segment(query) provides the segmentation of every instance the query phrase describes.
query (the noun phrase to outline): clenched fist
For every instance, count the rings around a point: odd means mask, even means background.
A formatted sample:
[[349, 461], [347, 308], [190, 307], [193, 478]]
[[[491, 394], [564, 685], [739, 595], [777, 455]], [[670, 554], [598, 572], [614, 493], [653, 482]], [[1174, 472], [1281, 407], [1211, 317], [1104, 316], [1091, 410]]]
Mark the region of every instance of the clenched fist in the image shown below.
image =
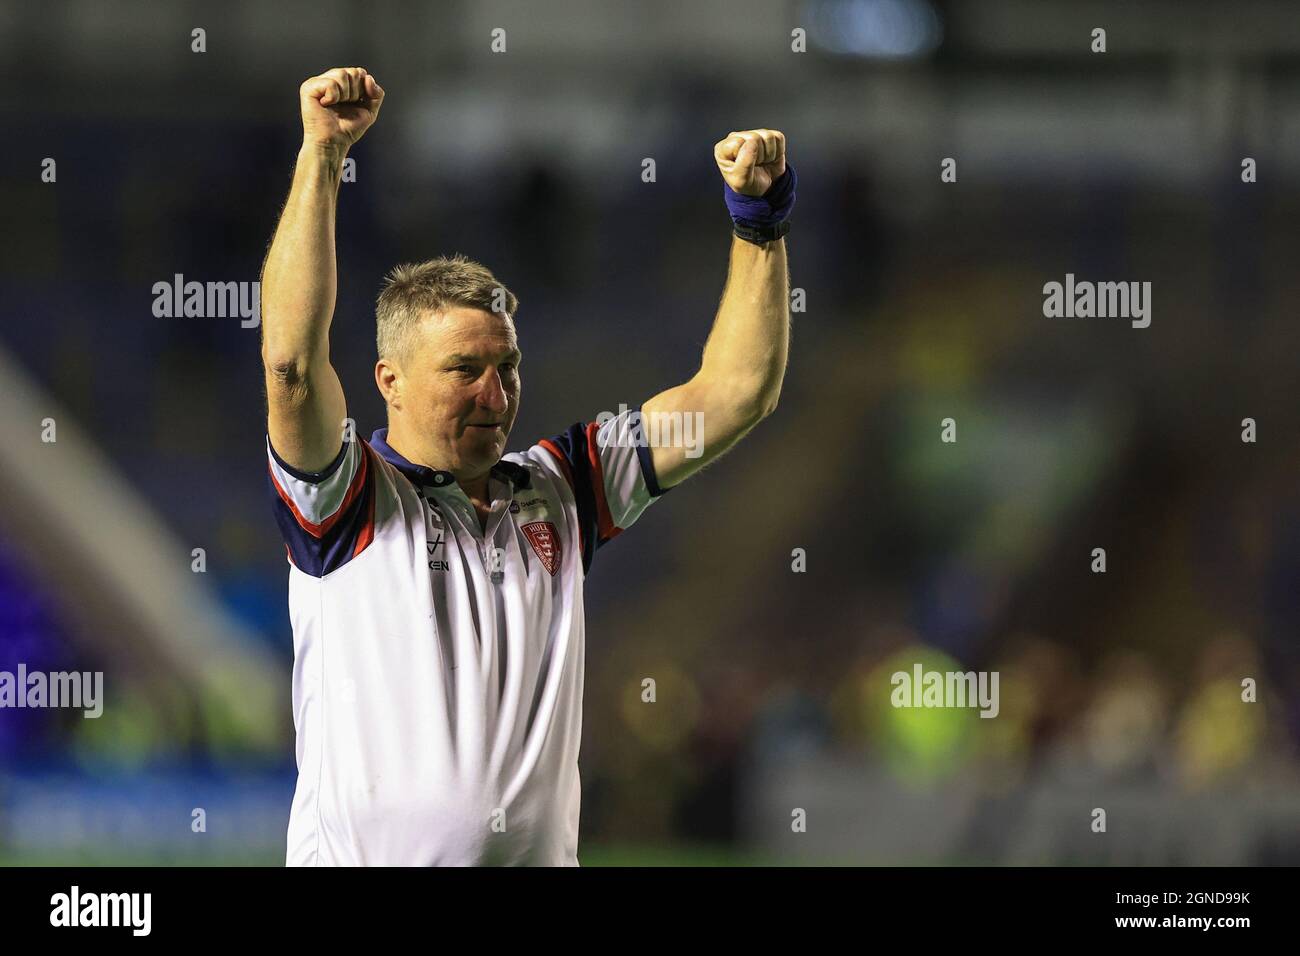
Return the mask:
[[736, 192], [748, 196], [761, 196], [786, 172], [785, 138], [783, 133], [768, 128], [731, 133], [715, 145], [714, 155], [724, 181]]
[[346, 149], [359, 140], [376, 119], [384, 98], [384, 92], [377, 82], [363, 67], [333, 69], [305, 81], [300, 88], [300, 103], [305, 143], [309, 145], [326, 145]]

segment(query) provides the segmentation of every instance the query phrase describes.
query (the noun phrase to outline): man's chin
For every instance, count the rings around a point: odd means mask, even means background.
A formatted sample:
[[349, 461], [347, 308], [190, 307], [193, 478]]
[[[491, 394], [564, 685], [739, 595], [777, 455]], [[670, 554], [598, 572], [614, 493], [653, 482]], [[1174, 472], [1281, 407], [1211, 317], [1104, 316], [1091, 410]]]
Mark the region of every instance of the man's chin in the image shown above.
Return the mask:
[[461, 461], [466, 464], [478, 464], [490, 466], [498, 461], [504, 450], [505, 436], [503, 432], [479, 429], [477, 434], [466, 434], [461, 444]]

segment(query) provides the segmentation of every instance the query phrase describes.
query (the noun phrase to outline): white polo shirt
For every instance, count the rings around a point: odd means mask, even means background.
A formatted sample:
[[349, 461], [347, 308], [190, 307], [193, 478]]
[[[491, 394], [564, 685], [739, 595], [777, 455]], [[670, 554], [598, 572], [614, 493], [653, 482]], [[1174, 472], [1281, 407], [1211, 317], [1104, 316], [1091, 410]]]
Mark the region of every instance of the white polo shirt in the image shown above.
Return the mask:
[[289, 561], [289, 607], [294, 639], [293, 700], [298, 778], [288, 826], [288, 865], [576, 865], [580, 801], [578, 762], [584, 670], [583, 582], [596, 550], [628, 527], [661, 494], [641, 432], [639, 407], [603, 422], [581, 423], [500, 460], [488, 479], [493, 508], [484, 533], [471, 503], [451, 474], [411, 463], [387, 445], [385, 427], [366, 440], [345, 443], [333, 465], [321, 474], [304, 474], [283, 463], [267, 440], [269, 486]]

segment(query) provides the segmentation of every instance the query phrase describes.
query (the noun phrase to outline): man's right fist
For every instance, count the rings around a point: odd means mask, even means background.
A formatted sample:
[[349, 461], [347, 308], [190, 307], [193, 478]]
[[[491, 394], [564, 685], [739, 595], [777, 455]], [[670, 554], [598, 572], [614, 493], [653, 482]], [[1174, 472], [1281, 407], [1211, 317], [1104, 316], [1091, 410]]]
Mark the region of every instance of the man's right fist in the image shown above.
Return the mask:
[[353, 67], [333, 69], [305, 81], [300, 88], [300, 103], [305, 143], [309, 145], [326, 145], [346, 149], [359, 140], [376, 119], [384, 98], [384, 90], [364, 68]]

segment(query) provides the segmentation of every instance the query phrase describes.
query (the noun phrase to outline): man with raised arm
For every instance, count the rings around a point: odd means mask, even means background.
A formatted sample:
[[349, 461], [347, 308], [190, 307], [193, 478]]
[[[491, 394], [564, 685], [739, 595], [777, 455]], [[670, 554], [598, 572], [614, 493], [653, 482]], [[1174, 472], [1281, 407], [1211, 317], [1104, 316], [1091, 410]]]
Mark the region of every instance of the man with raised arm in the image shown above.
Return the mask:
[[[763, 129], [732, 133], [714, 147], [734, 228], [726, 287], [696, 375], [633, 408], [580, 421], [517, 452], [505, 453], [522, 394], [515, 296], [482, 265], [458, 256], [396, 267], [378, 295], [375, 382], [387, 405], [387, 424], [368, 439], [353, 437], [342, 387], [330, 361], [329, 334], [336, 294], [335, 211], [344, 157], [379, 115], [385, 91], [365, 69], [346, 67], [309, 78], [299, 90], [304, 135], [290, 192], [267, 257], [262, 278], [263, 357], [268, 407], [267, 459], [269, 490], [289, 561], [289, 606], [294, 638], [293, 702], [299, 775], [288, 826], [289, 865], [576, 865], [580, 798], [578, 763], [584, 666], [584, 580], [598, 549], [630, 526], [655, 499], [723, 454], [776, 407], [787, 360], [789, 314], [785, 236], [796, 185], [781, 132]], [[684, 442], [684, 422], [699, 423], [703, 432]]]

